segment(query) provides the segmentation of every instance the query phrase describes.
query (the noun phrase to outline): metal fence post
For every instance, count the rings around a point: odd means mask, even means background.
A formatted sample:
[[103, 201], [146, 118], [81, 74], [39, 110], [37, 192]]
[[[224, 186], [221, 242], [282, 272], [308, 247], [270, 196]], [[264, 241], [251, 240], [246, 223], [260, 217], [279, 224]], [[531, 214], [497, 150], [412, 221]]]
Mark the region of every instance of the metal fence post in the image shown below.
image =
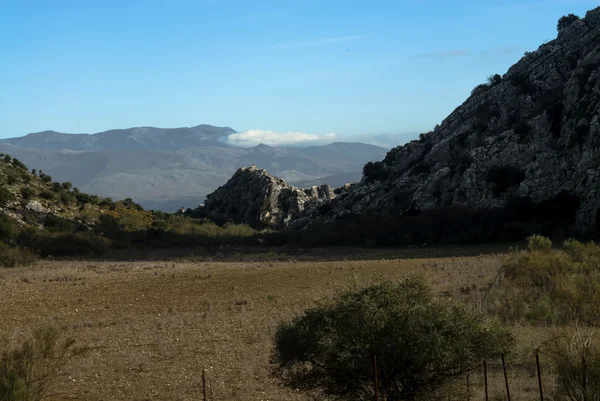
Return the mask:
[[488, 388], [487, 369], [487, 364], [486, 360], [483, 361], [484, 373], [484, 377], [485, 395], [485, 401], [487, 401], [489, 400], [488, 395]]
[[507, 374], [505, 362], [504, 354], [501, 354], [502, 364], [503, 369], [504, 373], [505, 382], [507, 395], [507, 400], [510, 401], [511, 401], [509, 387]]
[[203, 401], [207, 401], [207, 397], [206, 378], [206, 369], [203, 369], [202, 374], [202, 378], [203, 396]]
[[538, 380], [540, 396], [540, 401], [543, 401], [544, 399], [543, 394], [543, 390], [541, 372], [539, 358], [539, 354], [536, 353], [536, 361]]
[[374, 372], [374, 376], [375, 396], [375, 401], [377, 401], [379, 400], [378, 393], [378, 383], [377, 364], [377, 359], [376, 355], [373, 356]]

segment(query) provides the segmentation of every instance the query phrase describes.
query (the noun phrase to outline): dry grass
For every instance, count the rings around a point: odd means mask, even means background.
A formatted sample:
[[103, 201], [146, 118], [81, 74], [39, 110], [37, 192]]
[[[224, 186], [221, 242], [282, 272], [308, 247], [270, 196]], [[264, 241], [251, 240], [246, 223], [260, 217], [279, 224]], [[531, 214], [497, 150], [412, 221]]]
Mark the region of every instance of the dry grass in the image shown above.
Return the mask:
[[[303, 394], [279, 387], [269, 376], [269, 356], [272, 336], [277, 323], [293, 316], [320, 299], [328, 297], [340, 286], [356, 277], [363, 280], [398, 278], [417, 273], [422, 275], [440, 293], [469, 300], [477, 304], [483, 291], [494, 278], [500, 263], [500, 256], [395, 259], [345, 260], [337, 251], [338, 260], [282, 261], [257, 258], [252, 262], [210, 262], [195, 260], [122, 262], [92, 261], [46, 261], [27, 268], [0, 270], [0, 327], [15, 335], [32, 326], [50, 320], [57, 322], [82, 343], [92, 347], [91, 352], [69, 369], [68, 375], [59, 384], [57, 400], [201, 400], [200, 383], [201, 369], [208, 369], [216, 400], [308, 400]], [[514, 400], [536, 399], [536, 377], [525, 373], [531, 369], [520, 366], [522, 356], [517, 354], [511, 367]], [[528, 328], [518, 328], [523, 356], [534, 346], [540, 330]], [[492, 394], [503, 394], [503, 382], [492, 361]], [[481, 393], [480, 378], [472, 377], [472, 400]], [[455, 392], [453, 399], [467, 399], [460, 389]]]

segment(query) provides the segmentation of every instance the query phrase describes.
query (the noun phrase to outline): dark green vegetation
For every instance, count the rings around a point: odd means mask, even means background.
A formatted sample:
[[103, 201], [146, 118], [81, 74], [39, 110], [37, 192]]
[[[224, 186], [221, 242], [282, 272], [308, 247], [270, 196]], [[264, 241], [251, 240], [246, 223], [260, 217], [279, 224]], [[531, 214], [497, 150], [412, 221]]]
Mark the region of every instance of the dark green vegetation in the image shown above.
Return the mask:
[[572, 24], [580, 19], [580, 17], [571, 13], [560, 18], [557, 24], [557, 31], [559, 32], [566, 28]]
[[[234, 246], [268, 247], [285, 245], [307, 247], [361, 245], [386, 246], [421, 244], [454, 244], [517, 241], [537, 232], [560, 242], [573, 234], [571, 227], [579, 202], [577, 198], [566, 195], [537, 204], [526, 198], [513, 200], [506, 208], [477, 211], [451, 206], [423, 211], [414, 210], [400, 215], [391, 210], [356, 215], [351, 213], [328, 224], [315, 224], [302, 231], [289, 230], [259, 232], [247, 226], [230, 224], [224, 221], [214, 222], [189, 210], [181, 215], [147, 211], [130, 199], [117, 201], [83, 193], [68, 183], [57, 183], [43, 173], [33, 174], [10, 159], [4, 158], [0, 163], [0, 204], [4, 210], [0, 212], [0, 263], [6, 266], [25, 264], [33, 260], [35, 255], [44, 257], [49, 256], [99, 255], [113, 249], [176, 248]], [[523, 179], [523, 171], [510, 166], [494, 166], [488, 171], [487, 180], [497, 194], [508, 191]], [[388, 173], [382, 162], [365, 165], [365, 178], [376, 181], [385, 179]], [[39, 203], [44, 210], [37, 212], [28, 208], [32, 201]]]
[[276, 349], [274, 358], [277, 365], [276, 373], [289, 386], [319, 393], [319, 399], [346, 400], [369, 400], [373, 398], [373, 365], [376, 357], [381, 395], [386, 393], [388, 401], [422, 399], [424, 395], [441, 388], [448, 382], [473, 370], [482, 360], [508, 352], [515, 342], [509, 331], [460, 304], [451, 305], [445, 300], [435, 298], [421, 279], [407, 279], [396, 282], [388, 282], [342, 292], [332, 301], [310, 309], [290, 323], [281, 324], [276, 335]]
[[[496, 278], [478, 299], [437, 296], [418, 278], [381, 282], [366, 286], [355, 285], [305, 311], [294, 319], [280, 324], [275, 336], [274, 373], [286, 386], [306, 391], [317, 399], [342, 400], [371, 400], [374, 393], [374, 364], [377, 363], [378, 390], [387, 400], [444, 399], [451, 394], [456, 395], [467, 374], [476, 378], [483, 359], [490, 361], [503, 354], [513, 361], [513, 369], [531, 369], [531, 356], [536, 353], [551, 364], [552, 370], [547, 372], [553, 379], [546, 382], [547, 395], [556, 400], [597, 400], [600, 395], [600, 342], [596, 337], [600, 319], [600, 245], [567, 240], [560, 249], [553, 249], [550, 239], [536, 235], [528, 238], [525, 251], [515, 250], [504, 257]], [[540, 327], [547, 331], [546, 338], [531, 350], [532, 339], [527, 339], [527, 351], [519, 350], [509, 327]], [[527, 354], [518, 362], [518, 352]]]
[[512, 254], [502, 266], [499, 287], [491, 291], [490, 311], [506, 322], [527, 322], [545, 325], [566, 325], [578, 323], [590, 326], [600, 326], [600, 246], [593, 243], [584, 244], [574, 240], [566, 241], [561, 249], [551, 250], [551, 240], [540, 236], [529, 237], [528, 252]]
[[111, 249], [239, 245], [247, 243], [255, 231], [246, 226], [217, 225], [209, 220], [146, 210], [130, 199], [118, 201], [82, 193], [69, 182], [58, 183], [42, 171], [28, 171], [27, 166], [5, 154], [0, 161], [0, 266], [13, 266], [30, 263], [37, 256], [48, 256], [99, 255]]
[[57, 380], [63, 373], [69, 361], [83, 353], [83, 349], [75, 346], [75, 340], [62, 335], [60, 330], [53, 326], [45, 326], [39, 328], [20, 342], [12, 345], [8, 340], [0, 342], [0, 400], [7, 401], [40, 401], [46, 399]]

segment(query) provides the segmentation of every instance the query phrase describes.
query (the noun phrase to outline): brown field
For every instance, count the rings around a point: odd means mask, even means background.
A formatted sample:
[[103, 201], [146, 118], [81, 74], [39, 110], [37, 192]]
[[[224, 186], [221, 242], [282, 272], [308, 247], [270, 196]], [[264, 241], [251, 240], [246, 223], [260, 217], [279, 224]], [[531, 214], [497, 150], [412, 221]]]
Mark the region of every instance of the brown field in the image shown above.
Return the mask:
[[[168, 260], [120, 261], [43, 261], [32, 267], [0, 270], [0, 327], [15, 338], [24, 331], [48, 321], [55, 322], [91, 349], [87, 355], [74, 361], [56, 387], [55, 400], [201, 400], [201, 370], [207, 368], [216, 400], [309, 400], [306, 395], [279, 386], [269, 375], [269, 359], [272, 337], [278, 322], [291, 318], [316, 301], [331, 296], [337, 288], [357, 278], [364, 281], [399, 278], [419, 273], [442, 295], [463, 298], [476, 305], [481, 301], [482, 292], [494, 278], [502, 256], [490, 255], [452, 257], [443, 255], [476, 254], [490, 250], [479, 248], [449, 249], [438, 250], [370, 251], [355, 250], [315, 251], [294, 256], [269, 253], [258, 255], [213, 255], [209, 258], [200, 256]], [[519, 337], [519, 350], [510, 360], [509, 373], [513, 400], [537, 399], [537, 383], [531, 351], [540, 343], [541, 330], [522, 327], [515, 329]], [[504, 395], [503, 378], [496, 361], [491, 361], [491, 398]], [[483, 399], [481, 378], [474, 375], [471, 379], [471, 399]], [[466, 392], [461, 387], [449, 398], [466, 401]]]

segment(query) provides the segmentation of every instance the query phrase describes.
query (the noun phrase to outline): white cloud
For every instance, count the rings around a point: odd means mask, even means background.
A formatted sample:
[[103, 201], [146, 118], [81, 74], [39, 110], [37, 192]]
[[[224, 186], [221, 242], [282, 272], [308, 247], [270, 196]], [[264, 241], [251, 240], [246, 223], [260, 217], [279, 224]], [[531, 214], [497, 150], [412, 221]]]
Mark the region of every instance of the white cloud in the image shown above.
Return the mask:
[[323, 135], [319, 135], [300, 132], [279, 132], [254, 129], [256, 130], [249, 130], [229, 135], [223, 141], [231, 146], [244, 147], [253, 147], [262, 144], [273, 146], [290, 146], [299, 145], [320, 144], [332, 142], [336, 138], [336, 134], [332, 133]]

